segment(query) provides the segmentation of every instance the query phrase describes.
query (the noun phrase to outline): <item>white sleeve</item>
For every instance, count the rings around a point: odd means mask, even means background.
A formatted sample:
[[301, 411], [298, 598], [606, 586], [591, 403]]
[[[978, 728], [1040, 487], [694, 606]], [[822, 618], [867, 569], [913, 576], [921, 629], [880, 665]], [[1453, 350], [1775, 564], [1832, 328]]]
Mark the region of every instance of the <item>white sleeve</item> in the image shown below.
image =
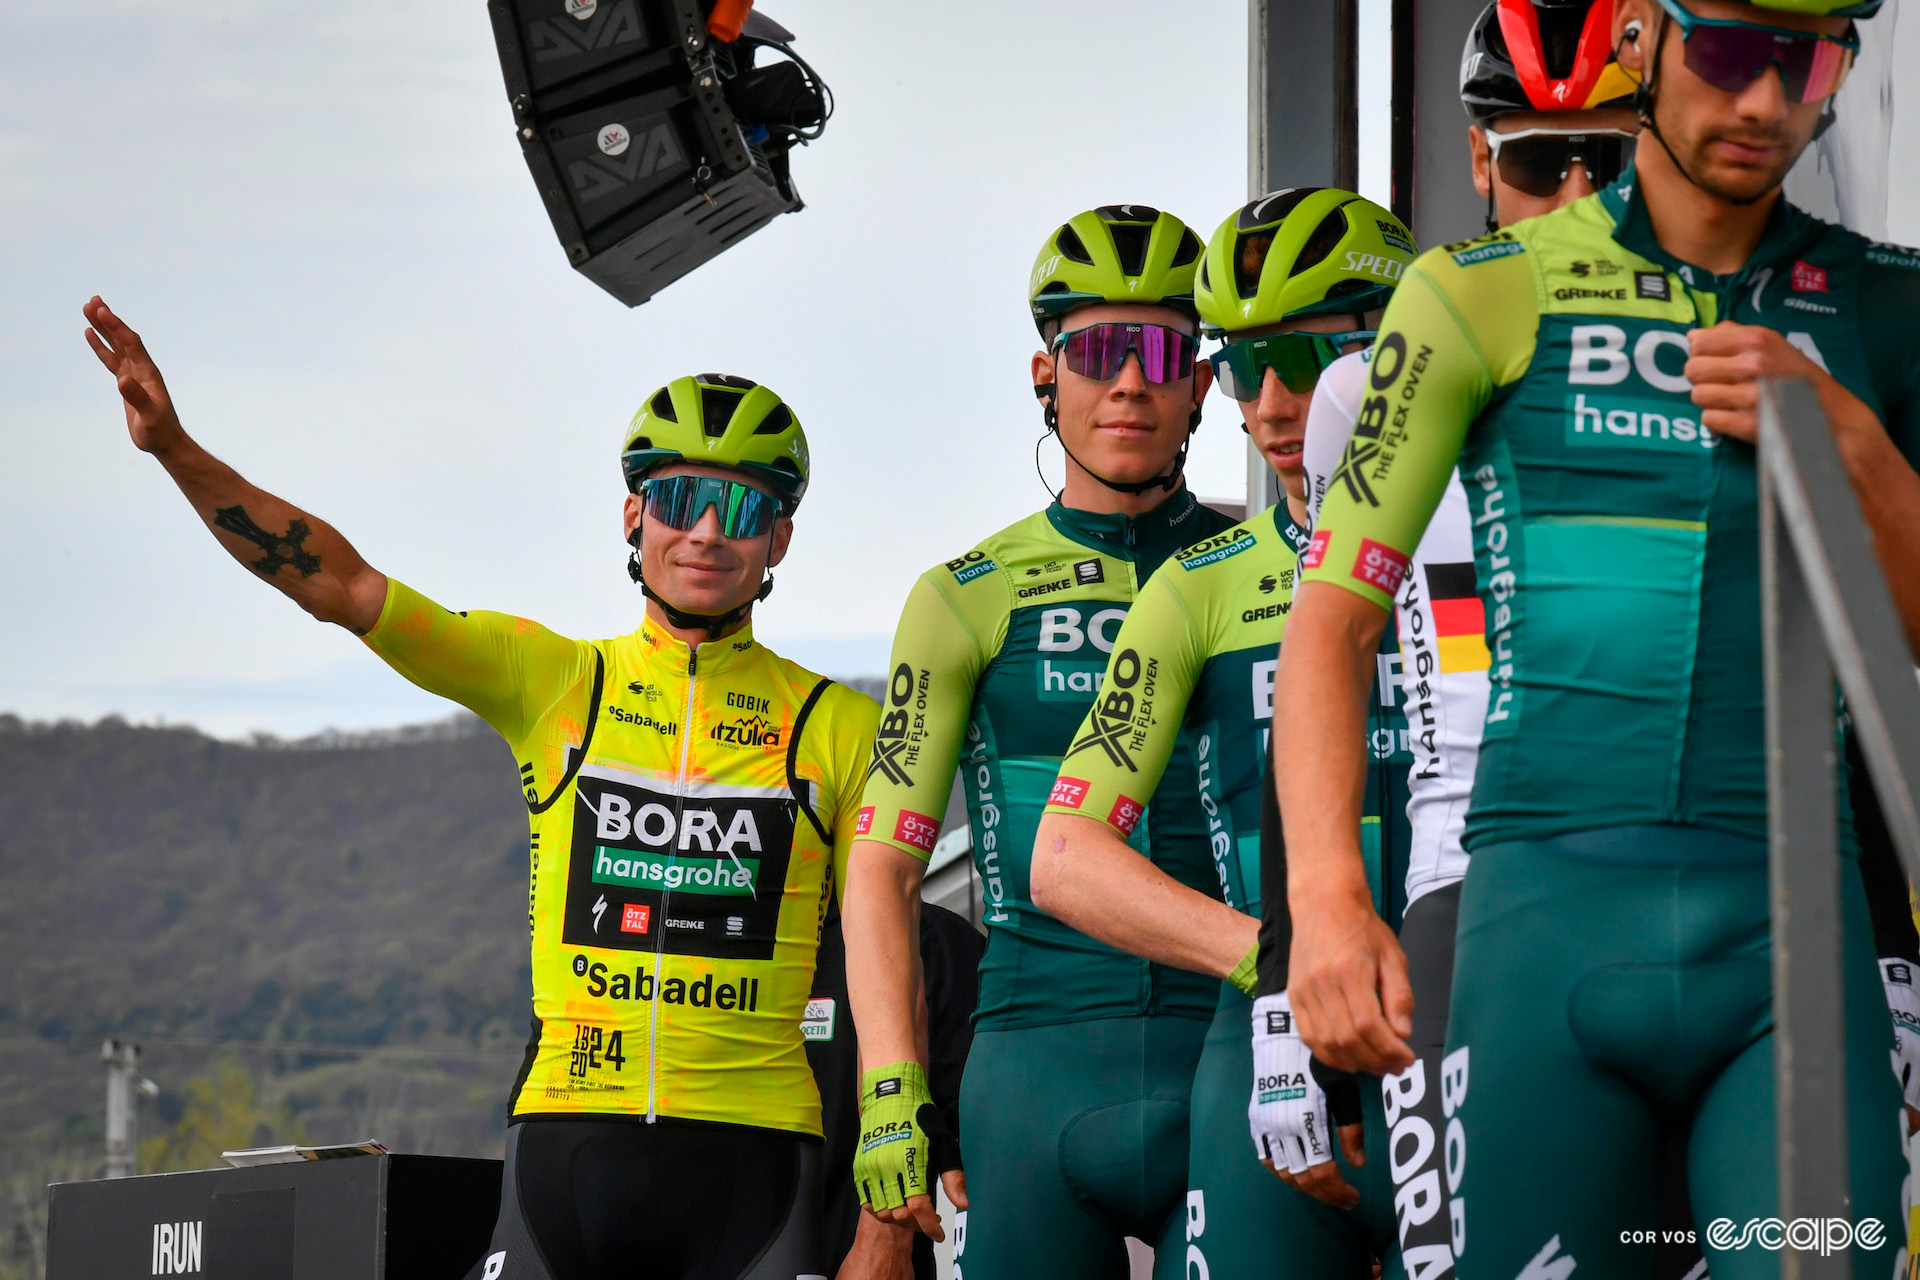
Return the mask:
[[1310, 405], [1302, 450], [1302, 461], [1307, 481], [1308, 524], [1315, 524], [1320, 506], [1354, 429], [1365, 386], [1369, 350], [1340, 356], [1322, 372]]

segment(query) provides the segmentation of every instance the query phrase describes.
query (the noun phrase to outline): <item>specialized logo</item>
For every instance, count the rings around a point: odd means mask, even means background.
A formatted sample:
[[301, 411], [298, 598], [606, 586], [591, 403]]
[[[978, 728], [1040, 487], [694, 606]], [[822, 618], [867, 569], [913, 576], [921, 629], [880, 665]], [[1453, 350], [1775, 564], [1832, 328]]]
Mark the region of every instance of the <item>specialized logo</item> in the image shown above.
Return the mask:
[[1406, 266], [1404, 260], [1395, 257], [1350, 251], [1345, 254], [1345, 269], [1350, 273], [1371, 275], [1387, 281], [1399, 281]]
[[1175, 559], [1188, 572], [1214, 564], [1253, 548], [1257, 540], [1252, 530], [1244, 527], [1236, 527], [1223, 533], [1202, 541], [1176, 554]]
[[963, 585], [979, 577], [994, 571], [997, 567], [994, 561], [985, 557], [984, 553], [974, 550], [957, 559], [946, 562], [946, 568], [951, 572], [958, 583]]
[[924, 668], [917, 675], [911, 665], [902, 662], [895, 670], [889, 682], [886, 710], [877, 728], [873, 756], [865, 776], [869, 783], [877, 774], [889, 782], [910, 788], [916, 784], [908, 770], [917, 765], [926, 730], [926, 715], [931, 676]]
[[[1137, 773], [1137, 767], [1122, 742], [1136, 730], [1136, 714], [1140, 720], [1138, 738], [1144, 738], [1144, 728], [1151, 723], [1151, 700], [1158, 659], [1150, 659], [1144, 669], [1136, 650], [1126, 649], [1117, 653], [1110, 667], [1104, 694], [1094, 703], [1087, 716], [1088, 732], [1073, 743], [1066, 753], [1067, 759], [1094, 747], [1102, 750], [1115, 765]], [[1134, 691], [1144, 680], [1145, 684], [1138, 697]]]
[[603, 50], [642, 39], [643, 33], [633, 0], [617, 0], [603, 9], [598, 0], [567, 0], [566, 11], [573, 26], [550, 19], [535, 20], [527, 25], [527, 43], [532, 62], [545, 63], [574, 58], [596, 50]]
[[747, 788], [698, 781], [679, 789], [647, 781], [625, 772], [589, 764], [578, 775], [561, 936], [568, 945], [743, 959], [771, 959], [780, 905], [792, 855], [798, 806], [786, 788]]

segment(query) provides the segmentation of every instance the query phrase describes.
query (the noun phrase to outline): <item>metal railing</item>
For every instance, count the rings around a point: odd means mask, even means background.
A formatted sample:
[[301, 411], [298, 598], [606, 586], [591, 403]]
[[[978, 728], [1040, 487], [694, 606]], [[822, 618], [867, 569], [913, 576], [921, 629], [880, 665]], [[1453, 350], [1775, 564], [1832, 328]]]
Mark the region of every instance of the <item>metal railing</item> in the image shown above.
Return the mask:
[[[1835, 675], [1908, 880], [1920, 884], [1920, 681], [1855, 495], [1814, 390], [1802, 380], [1782, 380], [1763, 387], [1759, 439], [1761, 572], [1764, 638], [1780, 1218], [1853, 1219], [1848, 1170], [1840, 900], [1835, 798], [1836, 734]], [[1790, 1280], [1845, 1280], [1852, 1275], [1849, 1250], [1821, 1253], [1782, 1249], [1782, 1275]]]

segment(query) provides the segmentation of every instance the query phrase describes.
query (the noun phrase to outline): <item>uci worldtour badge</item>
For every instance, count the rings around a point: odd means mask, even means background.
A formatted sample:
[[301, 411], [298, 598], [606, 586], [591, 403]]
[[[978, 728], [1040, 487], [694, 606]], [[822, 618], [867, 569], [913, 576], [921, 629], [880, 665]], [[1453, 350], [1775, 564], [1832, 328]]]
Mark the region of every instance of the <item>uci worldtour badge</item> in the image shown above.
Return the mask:
[[798, 808], [788, 790], [696, 784], [686, 796], [656, 790], [633, 775], [586, 765], [577, 779], [562, 935], [566, 945], [750, 960], [771, 959], [793, 843]]

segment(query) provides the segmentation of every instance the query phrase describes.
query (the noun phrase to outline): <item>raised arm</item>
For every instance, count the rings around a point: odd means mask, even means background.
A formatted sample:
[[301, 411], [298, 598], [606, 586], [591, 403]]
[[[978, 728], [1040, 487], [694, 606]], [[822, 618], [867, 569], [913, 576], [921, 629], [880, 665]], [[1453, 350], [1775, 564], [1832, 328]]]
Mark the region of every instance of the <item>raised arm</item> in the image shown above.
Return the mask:
[[160, 462], [227, 553], [319, 619], [364, 634], [377, 622], [388, 590], [385, 576], [369, 566], [332, 526], [255, 486], [203, 449], [184, 431], [162, 377], [139, 337], [96, 296], [83, 309], [90, 326], [85, 339], [117, 382], [133, 444]]

